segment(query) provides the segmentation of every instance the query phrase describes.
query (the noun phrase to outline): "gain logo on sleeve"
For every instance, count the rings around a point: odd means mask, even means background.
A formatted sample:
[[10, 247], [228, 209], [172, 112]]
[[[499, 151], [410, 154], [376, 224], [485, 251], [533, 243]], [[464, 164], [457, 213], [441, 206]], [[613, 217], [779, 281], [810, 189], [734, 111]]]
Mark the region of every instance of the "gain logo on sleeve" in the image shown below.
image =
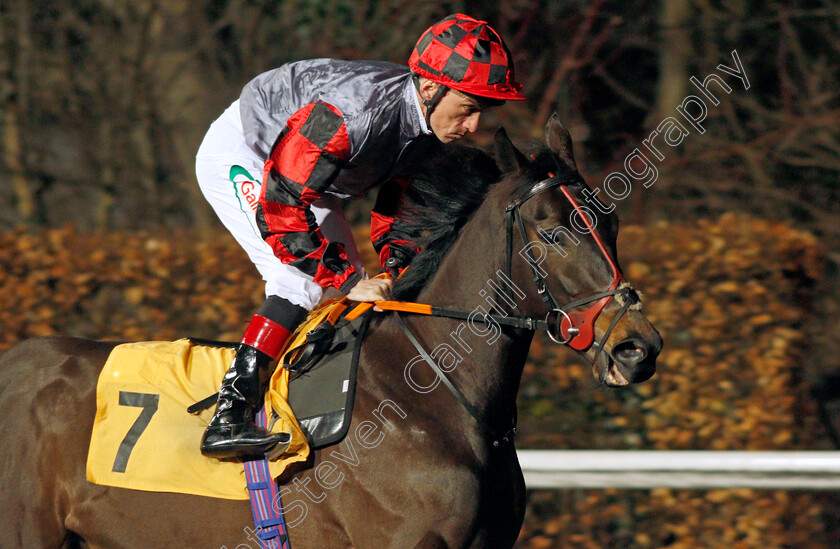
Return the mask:
[[246, 169], [238, 165], [233, 165], [230, 170], [229, 175], [230, 180], [233, 184], [234, 193], [238, 201], [240, 210], [246, 215], [255, 233], [259, 235], [254, 216], [261, 191], [261, 184], [259, 179], [255, 179]]

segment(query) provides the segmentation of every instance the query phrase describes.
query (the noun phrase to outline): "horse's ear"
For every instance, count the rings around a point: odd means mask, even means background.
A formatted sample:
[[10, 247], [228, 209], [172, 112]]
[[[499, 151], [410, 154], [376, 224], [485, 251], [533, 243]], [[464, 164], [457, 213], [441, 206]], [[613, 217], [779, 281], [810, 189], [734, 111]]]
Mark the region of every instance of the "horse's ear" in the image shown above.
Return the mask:
[[515, 147], [509, 138], [504, 128], [499, 128], [494, 135], [494, 147], [496, 160], [503, 173], [507, 173], [512, 172], [521, 168], [528, 164], [527, 158]]
[[545, 129], [546, 137], [546, 141], [552, 151], [572, 169], [577, 170], [576, 163], [574, 159], [572, 140], [568, 131], [560, 121], [558, 114], [554, 111], [548, 122]]

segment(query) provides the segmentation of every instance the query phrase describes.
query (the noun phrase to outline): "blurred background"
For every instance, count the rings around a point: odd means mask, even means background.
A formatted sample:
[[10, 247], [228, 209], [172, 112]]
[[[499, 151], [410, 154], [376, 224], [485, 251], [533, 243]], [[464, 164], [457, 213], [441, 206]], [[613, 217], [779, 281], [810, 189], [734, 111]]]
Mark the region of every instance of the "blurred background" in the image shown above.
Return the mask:
[[[840, 448], [840, 289], [836, 283], [840, 242], [840, 1], [675, 0], [669, 1], [557, 1], [223, 0], [5, 0], [0, 11], [0, 204], [0, 350], [34, 335], [57, 333], [99, 338], [159, 339], [192, 336], [236, 339], [264, 295], [260, 277], [205, 203], [194, 180], [194, 154], [206, 130], [255, 75], [288, 61], [313, 57], [387, 60], [405, 64], [419, 33], [451, 12], [463, 12], [488, 21], [507, 39], [527, 100], [487, 112], [472, 145], [487, 146], [496, 127], [503, 125], [518, 144], [541, 138], [547, 117], [556, 110], [573, 135], [579, 170], [595, 188], [626, 159], [666, 117], [678, 117], [690, 132], [679, 147], [662, 146], [656, 182], [647, 189], [638, 183], [619, 207], [622, 224], [618, 253], [627, 276], [645, 295], [645, 310], [667, 341], [654, 380], [622, 391], [599, 388], [580, 359], [540, 337], [535, 342], [520, 391], [520, 448], [787, 450]], [[519, 547], [840, 547], [840, 498], [833, 492], [656, 489], [532, 491]], [[732, 88], [731, 94], [709, 85], [721, 104], [709, 106], [702, 134], [687, 125], [675, 109], [688, 95], [701, 95], [691, 83], [715, 72]], [[369, 199], [346, 204], [361, 244], [367, 244]], [[751, 86], [716, 68], [720, 64], [735, 69], [735, 49]], [[366, 258], [372, 269], [376, 261], [368, 245]]]

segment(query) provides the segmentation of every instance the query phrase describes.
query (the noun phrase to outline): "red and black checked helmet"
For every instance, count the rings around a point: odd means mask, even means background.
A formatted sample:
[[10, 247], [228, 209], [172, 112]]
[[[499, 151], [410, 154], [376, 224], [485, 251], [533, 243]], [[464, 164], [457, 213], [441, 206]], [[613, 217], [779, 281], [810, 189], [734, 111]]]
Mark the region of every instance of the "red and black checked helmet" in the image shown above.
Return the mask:
[[503, 100], [522, 100], [526, 97], [519, 92], [522, 86], [514, 80], [514, 65], [510, 53], [498, 33], [485, 22], [463, 14], [453, 14], [426, 30], [418, 41], [409, 59], [409, 66], [414, 73], [447, 87], [481, 97]]

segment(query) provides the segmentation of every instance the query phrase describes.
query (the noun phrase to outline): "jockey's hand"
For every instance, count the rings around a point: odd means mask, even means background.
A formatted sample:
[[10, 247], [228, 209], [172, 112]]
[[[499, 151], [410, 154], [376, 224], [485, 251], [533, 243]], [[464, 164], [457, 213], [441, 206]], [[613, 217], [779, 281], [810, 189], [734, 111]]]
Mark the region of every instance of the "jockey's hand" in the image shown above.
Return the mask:
[[[347, 295], [347, 298], [354, 301], [369, 302], [388, 300], [391, 298], [392, 280], [384, 278], [375, 278], [373, 279], [362, 279], [353, 287]], [[381, 311], [377, 308], [374, 309]]]

